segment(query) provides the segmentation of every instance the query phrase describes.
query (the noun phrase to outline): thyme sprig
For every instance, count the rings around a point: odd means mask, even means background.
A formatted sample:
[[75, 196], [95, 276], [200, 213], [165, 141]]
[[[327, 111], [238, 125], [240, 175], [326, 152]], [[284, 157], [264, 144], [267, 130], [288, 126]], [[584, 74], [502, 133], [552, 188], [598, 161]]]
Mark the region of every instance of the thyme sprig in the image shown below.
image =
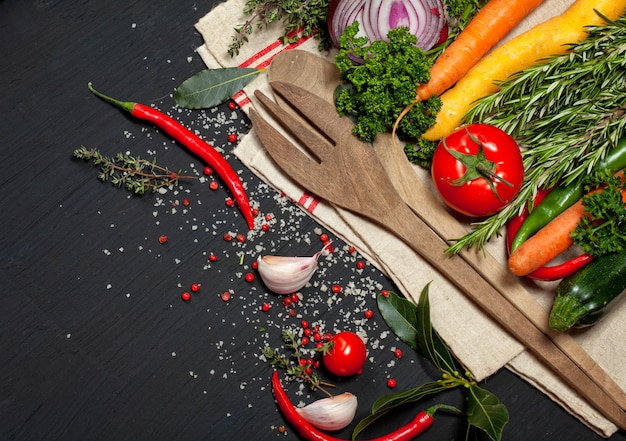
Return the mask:
[[143, 194], [149, 191], [155, 192], [160, 188], [166, 188], [178, 183], [179, 179], [194, 179], [196, 176], [183, 176], [178, 172], [172, 172], [168, 168], [157, 165], [155, 160], [151, 161], [125, 153], [118, 153], [113, 157], [106, 156], [96, 149], [88, 149], [84, 145], [74, 151], [74, 157], [87, 161], [91, 161], [95, 166], [101, 166], [97, 178], [103, 181], [109, 181], [118, 188], [124, 188], [135, 194]]
[[[273, 349], [266, 345], [262, 350], [263, 355], [271, 365], [286, 371], [287, 378], [291, 381], [298, 380], [307, 383], [312, 390], [318, 389], [330, 397], [333, 395], [324, 388], [327, 387], [336, 387], [332, 384], [321, 380], [319, 376], [314, 369], [316, 365], [313, 359], [306, 356], [302, 349], [302, 345], [301, 341], [293, 330], [283, 328], [282, 337], [286, 347], [292, 351], [292, 354], [288, 356], [283, 355], [279, 349]], [[328, 351], [330, 343], [326, 343], [320, 348], [315, 349], [316, 352], [323, 352]]]
[[605, 25], [587, 27], [588, 36], [584, 41], [570, 45], [568, 53], [546, 59], [545, 63], [536, 65], [521, 71], [500, 84], [501, 90], [480, 100], [466, 115], [468, 122], [481, 122], [495, 125], [514, 136], [522, 149], [526, 175], [521, 190], [512, 203], [499, 213], [473, 225], [472, 231], [457, 240], [447, 251], [455, 253], [466, 247], [476, 246], [482, 248], [489, 239], [499, 234], [499, 230], [510, 219], [521, 212], [526, 204], [534, 199], [539, 188], [549, 188], [560, 183], [568, 184], [589, 173], [626, 132], [626, 15], [614, 21], [607, 20]]
[[320, 40], [320, 49], [327, 49], [331, 44], [326, 24], [326, 16], [331, 0], [246, 0], [243, 13], [249, 17], [244, 23], [235, 27], [233, 37], [227, 53], [232, 56], [238, 55], [241, 47], [248, 42], [250, 36], [255, 29], [259, 31], [268, 27], [274, 23], [280, 23], [284, 26], [282, 38], [284, 44], [295, 43], [299, 38], [312, 36]]

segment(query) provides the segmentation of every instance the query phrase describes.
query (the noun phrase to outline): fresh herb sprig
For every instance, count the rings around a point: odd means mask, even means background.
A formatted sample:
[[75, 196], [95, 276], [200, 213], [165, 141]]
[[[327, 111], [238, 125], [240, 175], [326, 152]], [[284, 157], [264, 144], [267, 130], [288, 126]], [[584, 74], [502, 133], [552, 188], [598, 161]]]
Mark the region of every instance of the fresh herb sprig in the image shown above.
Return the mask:
[[124, 153], [118, 153], [113, 157], [106, 156], [96, 149], [88, 149], [84, 145], [74, 151], [74, 157], [87, 161], [91, 161], [93, 165], [101, 167], [97, 178], [103, 181], [109, 181], [118, 188], [124, 188], [135, 194], [141, 195], [149, 191], [155, 192], [162, 188], [166, 188], [177, 184], [180, 178], [192, 179], [196, 176], [183, 176], [178, 172], [172, 172], [168, 168], [157, 165], [154, 161], [150, 161]]
[[274, 23], [282, 23], [284, 30], [281, 38], [284, 44], [296, 42], [299, 38], [312, 36], [320, 40], [320, 49], [328, 49], [331, 45], [331, 40], [327, 30], [326, 18], [330, 0], [246, 0], [243, 13], [251, 18], [234, 28], [234, 33], [231, 44], [228, 48], [227, 53], [232, 56], [238, 55], [241, 48], [248, 40], [255, 30], [261, 31]]
[[502, 83], [499, 91], [480, 100], [467, 114], [467, 122], [480, 122], [494, 125], [506, 131], [516, 138], [522, 149], [526, 174], [521, 190], [513, 202], [497, 214], [475, 224], [473, 230], [457, 240], [447, 251], [455, 253], [466, 247], [476, 246], [481, 249], [489, 239], [499, 234], [500, 228], [516, 215], [520, 213], [528, 202], [533, 200], [539, 188], [549, 188], [559, 183], [567, 184], [587, 174], [626, 133], [625, 103], [626, 99], [626, 15], [614, 21], [607, 21], [605, 25], [586, 28], [588, 35], [584, 41], [570, 45], [570, 52], [549, 58], [545, 62], [521, 71]]
[[[626, 189], [626, 185], [622, 178], [605, 173], [595, 173], [589, 179], [589, 183], [584, 187], [588, 193], [582, 200], [585, 214], [572, 234], [573, 243], [580, 245], [584, 251], [594, 256], [626, 250], [626, 208], [623, 198], [623, 193]], [[601, 191], [590, 192], [600, 187]]]
[[[271, 365], [286, 371], [287, 378], [291, 381], [298, 380], [308, 384], [312, 390], [318, 389], [330, 397], [333, 395], [324, 388], [329, 387], [334, 387], [334, 385], [325, 381], [321, 380], [315, 369], [316, 365], [314, 360], [303, 353], [301, 341], [293, 330], [287, 329], [282, 330], [282, 338], [286, 347], [293, 352], [288, 356], [283, 355], [280, 350], [265, 346], [262, 350], [263, 355]], [[329, 350], [328, 342], [325, 345], [314, 350], [323, 352]]]
[[[494, 441], [501, 441], [503, 430], [509, 419], [508, 409], [492, 393], [478, 386], [470, 372], [460, 373], [457, 367], [459, 365], [432, 326], [430, 319], [429, 284], [422, 291], [417, 305], [410, 301], [391, 292], [378, 296], [378, 307], [385, 321], [392, 331], [406, 344], [428, 360], [441, 372], [441, 378], [421, 385], [415, 388], [384, 396], [374, 402], [371, 414], [359, 422], [353, 433], [353, 439], [365, 428], [396, 407], [419, 401], [426, 396], [433, 395], [454, 388], [460, 388], [466, 392], [467, 408], [465, 412], [469, 427], [483, 431]], [[451, 406], [444, 407], [450, 410], [455, 409]], [[456, 408], [457, 413], [464, 413]]]
[[[348, 80], [352, 87], [342, 88], [336, 95], [336, 106], [340, 115], [348, 115], [356, 119], [354, 134], [363, 141], [372, 142], [378, 133], [390, 132], [403, 109], [414, 101], [417, 85], [429, 81], [432, 62], [415, 44], [417, 40], [415, 36], [409, 33], [407, 28], [392, 29], [388, 34], [389, 42], [379, 41], [370, 42], [367, 37], [357, 37], [359, 23], [355, 22], [346, 28], [340, 39], [340, 50], [334, 59], [343, 79]], [[401, 121], [396, 132], [401, 139], [418, 139], [430, 127], [435, 123], [435, 117], [441, 106], [441, 100], [436, 96], [414, 106], [411, 110]], [[362, 59], [364, 64], [354, 64], [354, 57]]]

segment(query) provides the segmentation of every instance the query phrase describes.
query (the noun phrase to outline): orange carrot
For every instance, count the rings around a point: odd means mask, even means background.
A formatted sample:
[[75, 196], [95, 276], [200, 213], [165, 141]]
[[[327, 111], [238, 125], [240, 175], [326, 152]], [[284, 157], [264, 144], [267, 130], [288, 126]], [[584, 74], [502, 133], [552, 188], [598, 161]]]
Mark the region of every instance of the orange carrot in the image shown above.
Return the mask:
[[579, 200], [551, 221], [534, 235], [524, 242], [509, 256], [508, 263], [509, 270], [514, 274], [518, 276], [524, 276], [547, 264], [557, 256], [568, 249], [574, 243], [569, 234], [575, 229], [584, 214], [584, 207], [581, 200]]
[[[547, 264], [560, 254], [565, 251], [574, 243], [570, 235], [585, 214], [585, 208], [581, 199], [552, 220], [534, 235], [524, 242], [509, 256], [508, 263], [509, 271], [518, 276], [525, 276]], [[622, 198], [626, 204], [626, 190], [622, 190]], [[623, 172], [616, 174], [623, 177]], [[599, 189], [588, 194], [603, 190]]]
[[508, 34], [519, 22], [545, 0], [490, 0], [476, 15], [454, 41], [444, 51], [437, 59], [430, 70], [430, 82], [418, 86], [415, 100], [402, 111], [395, 122], [393, 130], [394, 134], [401, 119], [419, 102], [427, 99], [434, 95], [439, 95], [452, 86], [466, 74], [481, 58]]
[[418, 87], [416, 100], [421, 101], [442, 93], [457, 82], [461, 78], [492, 48], [500, 41], [524, 18], [545, 0], [491, 0], [484, 6], [459, 35], [455, 41], [451, 43], [439, 57], [431, 68], [429, 82]]

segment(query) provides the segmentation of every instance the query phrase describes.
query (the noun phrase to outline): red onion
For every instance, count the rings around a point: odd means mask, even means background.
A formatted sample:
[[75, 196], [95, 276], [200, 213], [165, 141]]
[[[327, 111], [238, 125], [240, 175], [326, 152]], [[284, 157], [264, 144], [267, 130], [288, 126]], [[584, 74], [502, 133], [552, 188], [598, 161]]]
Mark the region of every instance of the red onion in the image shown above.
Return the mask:
[[329, 7], [328, 20], [329, 31], [335, 46], [339, 47], [339, 39], [346, 27], [355, 21], [359, 21], [359, 31], [358, 36], [366, 36], [370, 41], [387, 40], [387, 34], [390, 30], [400, 26], [408, 28], [410, 33], [417, 37], [417, 46], [426, 51], [430, 49], [438, 43], [444, 33], [446, 24], [445, 10], [442, 0], [332, 0]]

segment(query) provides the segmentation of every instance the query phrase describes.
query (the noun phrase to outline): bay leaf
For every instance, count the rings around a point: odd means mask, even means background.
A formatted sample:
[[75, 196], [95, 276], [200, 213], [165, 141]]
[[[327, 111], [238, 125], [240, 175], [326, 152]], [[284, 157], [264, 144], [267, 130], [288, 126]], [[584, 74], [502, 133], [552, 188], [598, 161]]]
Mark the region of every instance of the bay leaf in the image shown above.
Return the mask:
[[509, 416], [507, 408], [499, 401], [497, 397], [490, 392], [474, 384], [470, 384], [467, 399], [468, 406], [467, 411], [468, 421], [470, 425], [478, 428], [485, 432], [493, 441], [501, 441], [504, 427], [509, 422]]
[[235, 68], [228, 68], [208, 69], [201, 71], [184, 81], [174, 92], [174, 97], [176, 104], [180, 107], [190, 109], [203, 109], [215, 107], [225, 102], [241, 90], [260, 73], [264, 72], [264, 69], [246, 68]]

